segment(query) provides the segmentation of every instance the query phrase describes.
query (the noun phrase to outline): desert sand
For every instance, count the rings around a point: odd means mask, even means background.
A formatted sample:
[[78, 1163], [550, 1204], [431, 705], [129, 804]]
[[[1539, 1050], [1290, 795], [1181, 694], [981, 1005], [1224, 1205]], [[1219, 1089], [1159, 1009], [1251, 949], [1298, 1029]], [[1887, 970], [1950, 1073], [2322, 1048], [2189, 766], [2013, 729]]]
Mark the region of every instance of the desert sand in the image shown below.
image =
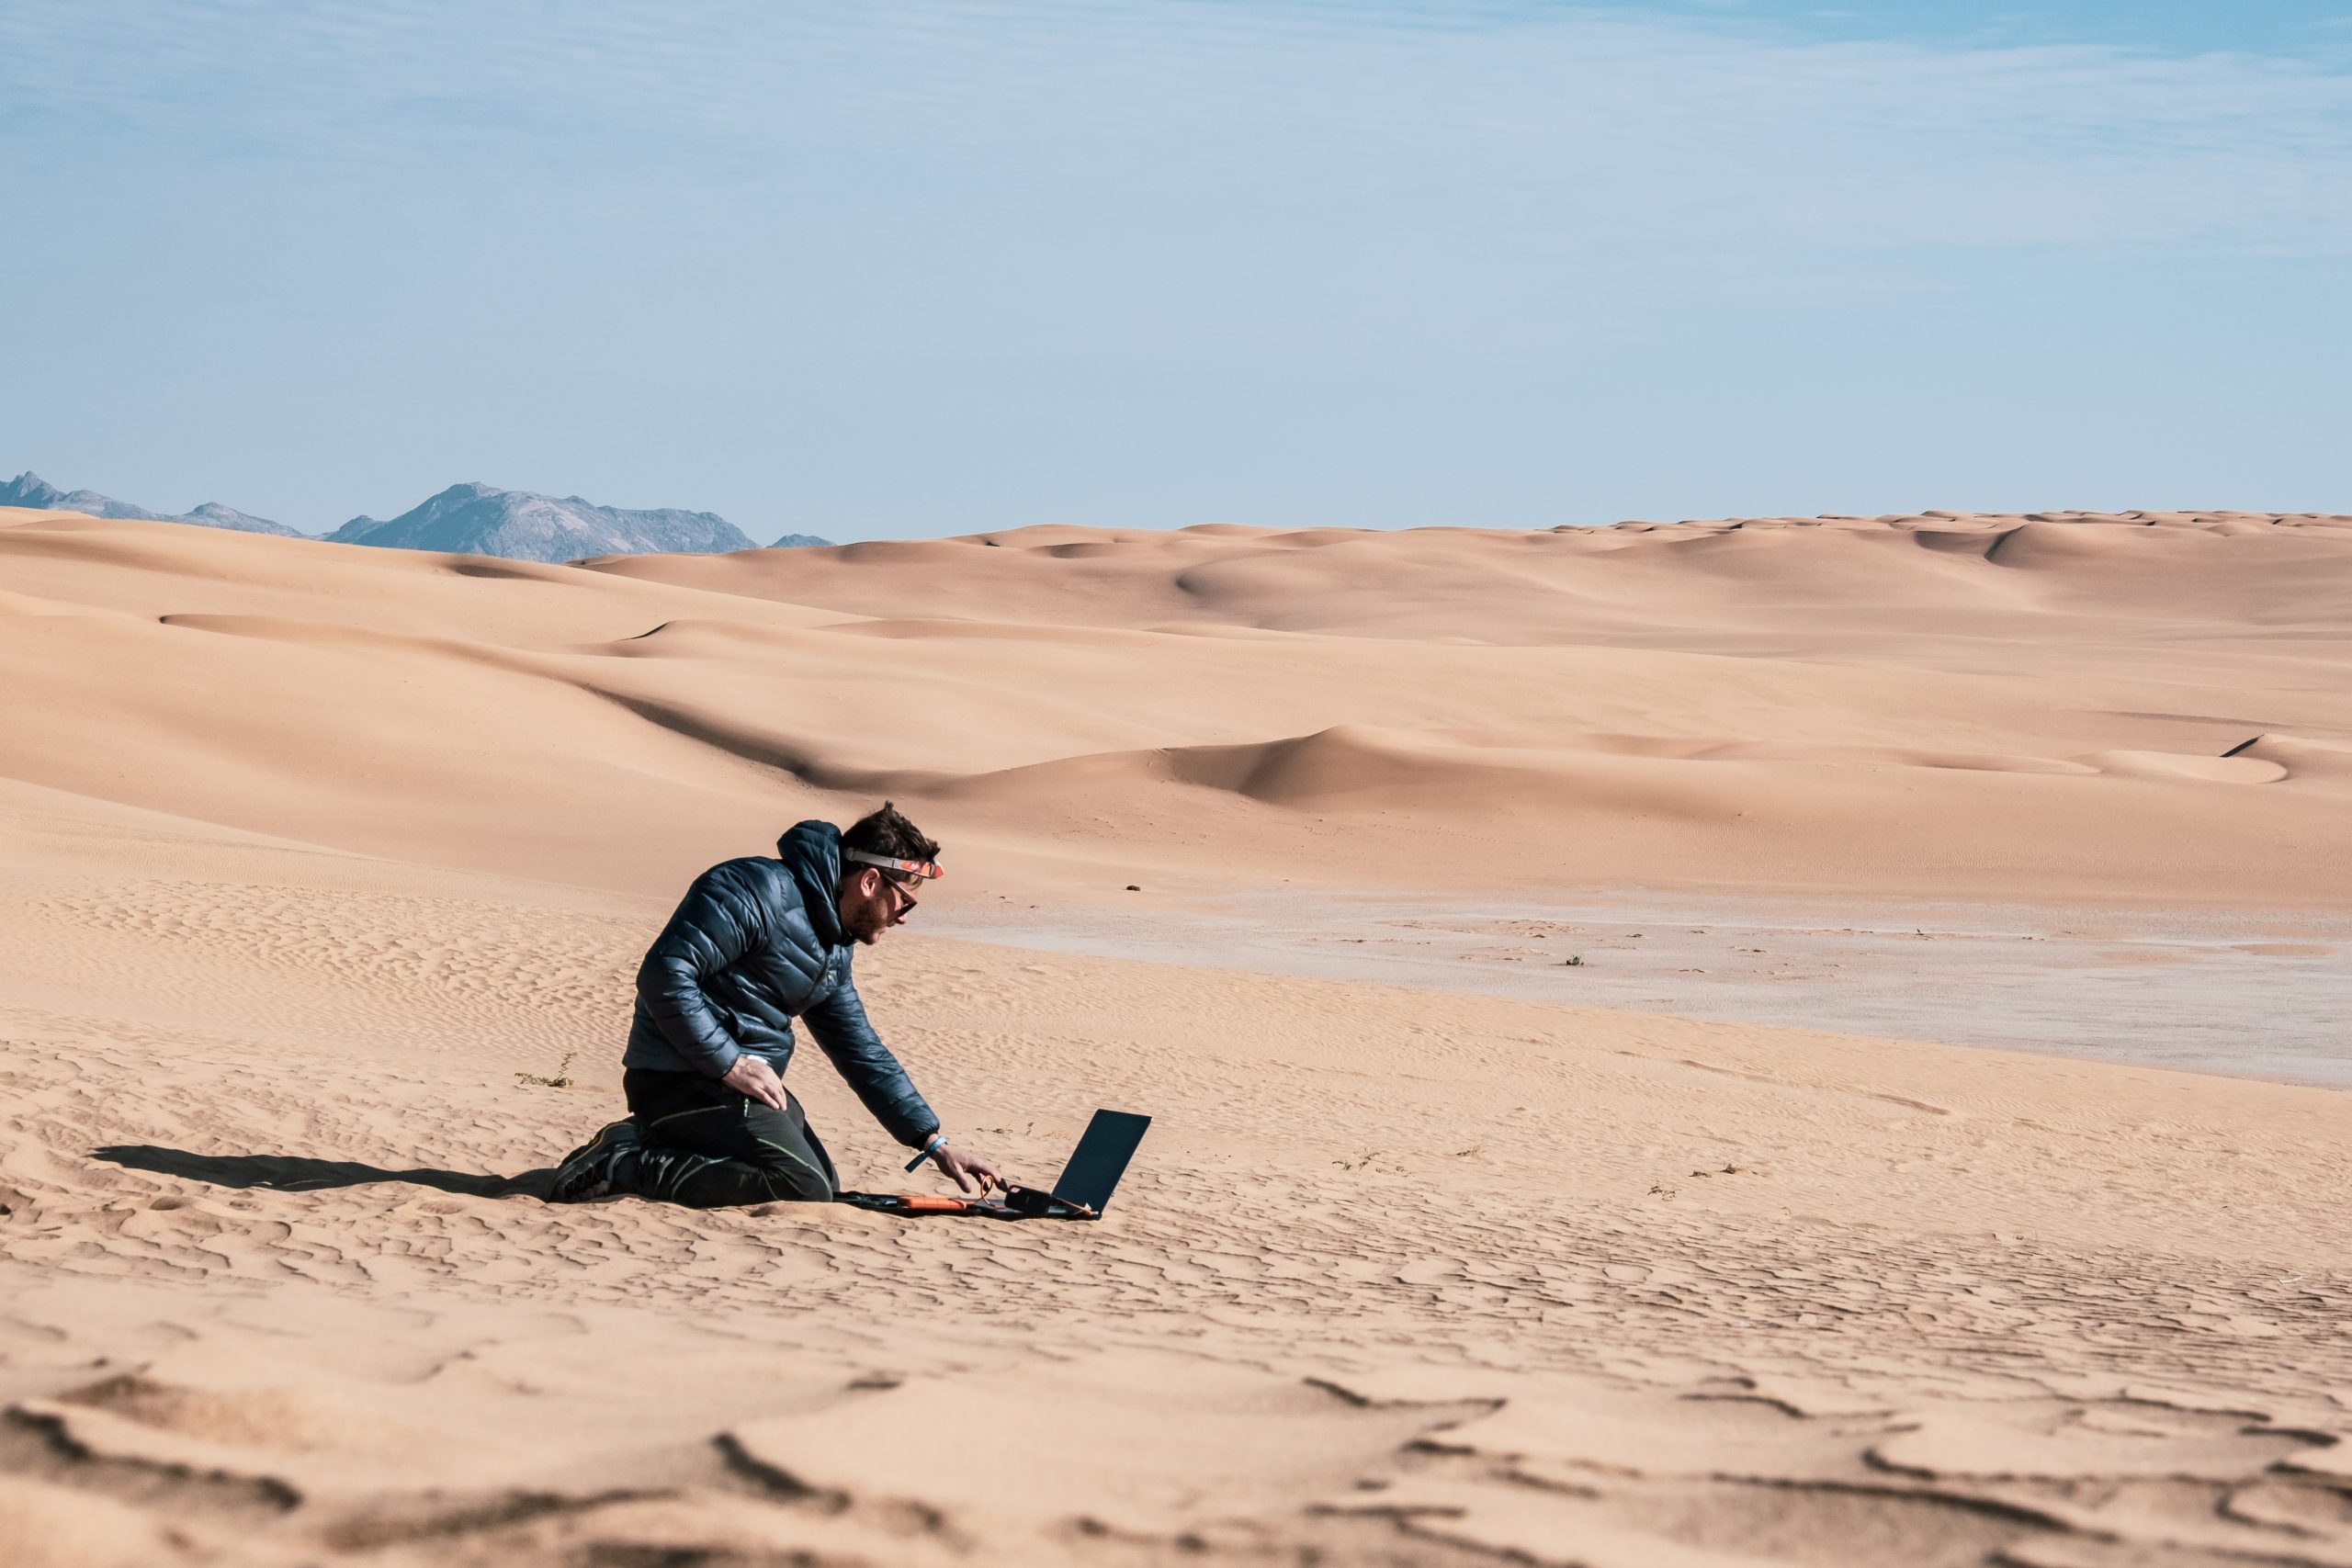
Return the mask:
[[[2264, 975], [2290, 973], [2300, 1008], [2351, 994], [2335, 938], [2352, 905], [2352, 519], [2231, 513], [1735, 520], [1537, 533], [1035, 529], [959, 539], [543, 566], [0, 510], [0, 1554], [13, 1564], [1570, 1563], [1604, 1567], [2352, 1563], [2352, 1223], [2344, 1209], [2352, 1100], [2266, 1080]], [[547, 1166], [613, 1111], [635, 960], [688, 878], [809, 815], [844, 821], [888, 795], [946, 842], [949, 875], [858, 970], [874, 1018], [958, 1137], [1044, 1181], [1098, 1104], [1156, 1116], [1129, 1183], [1096, 1225], [542, 1202]], [[1349, 973], [1151, 960], [1035, 934], [1181, 919], [1268, 897], [1295, 938], [1340, 942], [1363, 899], [1472, 931], [1478, 908], [1635, 899], [1660, 912], [1774, 898], [1877, 931], [1922, 908], [2041, 911], [2109, 970], [2157, 963], [2085, 920], [2198, 919], [2242, 971], [2245, 1059], [2207, 1018], [2202, 1073], [2064, 1056], [2005, 1014], [1940, 1041], [1832, 1032], [1736, 998], [1702, 1020], [1631, 992], [1440, 989], [1376, 953]], [[789, 1077], [854, 1187], [928, 1190], [810, 1051]], [[1946, 953], [1926, 980], [1963, 1010], [1972, 968]], [[2063, 946], [2038, 959], [2044, 996], [2071, 997]]]

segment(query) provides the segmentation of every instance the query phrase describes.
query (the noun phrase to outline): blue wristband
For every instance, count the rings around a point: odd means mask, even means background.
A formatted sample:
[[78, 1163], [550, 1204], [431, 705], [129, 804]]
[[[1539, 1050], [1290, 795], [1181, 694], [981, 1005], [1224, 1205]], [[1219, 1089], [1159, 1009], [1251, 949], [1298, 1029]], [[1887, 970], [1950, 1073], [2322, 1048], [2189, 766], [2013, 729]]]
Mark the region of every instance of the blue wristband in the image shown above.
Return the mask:
[[935, 1130], [921, 1151], [905, 1168], [906, 1172], [912, 1173], [939, 1148], [946, 1143], [943, 1133]]

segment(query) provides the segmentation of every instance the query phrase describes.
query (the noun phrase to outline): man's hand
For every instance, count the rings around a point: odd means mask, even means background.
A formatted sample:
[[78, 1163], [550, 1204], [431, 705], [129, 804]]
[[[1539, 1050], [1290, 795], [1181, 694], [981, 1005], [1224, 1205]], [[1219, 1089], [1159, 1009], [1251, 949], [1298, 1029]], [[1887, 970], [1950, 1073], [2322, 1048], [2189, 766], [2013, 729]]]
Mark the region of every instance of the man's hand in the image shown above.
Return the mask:
[[720, 1080], [726, 1085], [751, 1099], [779, 1111], [785, 1109], [786, 1101], [781, 1078], [764, 1058], [746, 1053], [739, 1056]]
[[977, 1191], [985, 1197], [991, 1186], [1000, 1190], [1005, 1190], [1008, 1185], [993, 1165], [978, 1156], [961, 1153], [944, 1142], [932, 1156], [941, 1171], [956, 1180], [960, 1190], [967, 1192]]

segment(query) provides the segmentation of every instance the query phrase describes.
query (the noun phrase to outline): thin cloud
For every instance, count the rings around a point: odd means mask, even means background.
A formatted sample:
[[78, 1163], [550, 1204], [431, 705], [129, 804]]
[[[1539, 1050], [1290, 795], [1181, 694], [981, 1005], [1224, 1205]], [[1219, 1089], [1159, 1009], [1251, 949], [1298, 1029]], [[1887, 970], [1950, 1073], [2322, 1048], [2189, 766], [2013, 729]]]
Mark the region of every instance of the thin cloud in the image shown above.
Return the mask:
[[15, 106], [0, 145], [66, 160], [89, 144], [155, 160], [266, 158], [401, 172], [460, 163], [582, 182], [637, 176], [763, 183], [786, 195], [936, 178], [1001, 187], [1009, 208], [1050, 215], [1059, 197], [1086, 201], [1096, 220], [1149, 225], [1158, 210], [1376, 232], [1422, 220], [1526, 241], [1617, 250], [1712, 243], [1794, 253], [1960, 246], [2191, 244], [2335, 254], [2352, 244], [2352, 79], [2304, 62], [2237, 54], [2174, 58], [2101, 46], [1986, 49], [1774, 38], [1744, 22], [1641, 20], [1606, 12], [1467, 8], [1453, 28], [1394, 7], [973, 3], [916, 6], [604, 4], [262, 4], [243, 0], [169, 6], [20, 0], [0, 20], [0, 83]]

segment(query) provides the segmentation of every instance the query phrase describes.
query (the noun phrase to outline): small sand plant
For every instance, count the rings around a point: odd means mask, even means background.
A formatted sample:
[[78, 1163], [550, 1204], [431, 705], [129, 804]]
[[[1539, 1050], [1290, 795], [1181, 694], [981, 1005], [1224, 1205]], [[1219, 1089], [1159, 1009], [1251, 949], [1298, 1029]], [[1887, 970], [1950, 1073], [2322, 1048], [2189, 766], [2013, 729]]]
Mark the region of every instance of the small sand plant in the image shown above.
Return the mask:
[[571, 1087], [573, 1081], [569, 1076], [569, 1068], [578, 1053], [572, 1050], [564, 1054], [554, 1076], [542, 1076], [526, 1072], [517, 1072], [514, 1075], [523, 1086], [561, 1089]]

